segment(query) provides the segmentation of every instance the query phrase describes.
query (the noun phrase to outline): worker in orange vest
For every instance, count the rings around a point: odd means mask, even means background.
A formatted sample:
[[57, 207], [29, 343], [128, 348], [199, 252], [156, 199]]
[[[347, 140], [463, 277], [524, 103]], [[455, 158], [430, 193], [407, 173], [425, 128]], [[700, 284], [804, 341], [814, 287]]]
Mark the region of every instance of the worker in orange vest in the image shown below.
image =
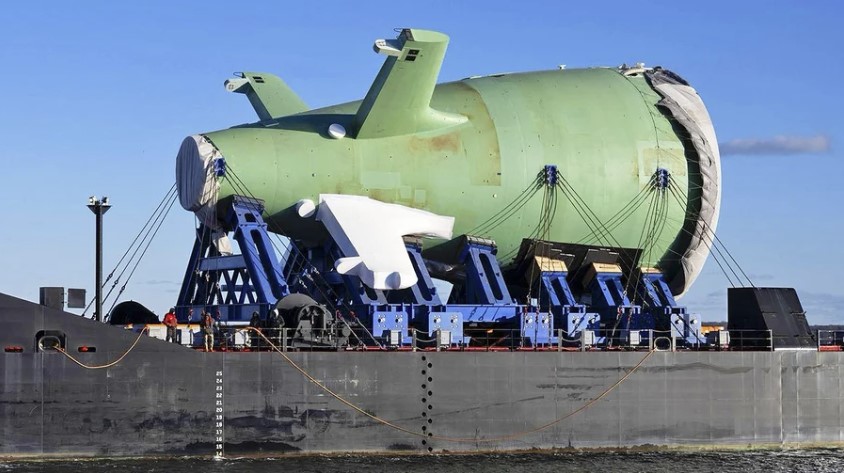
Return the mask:
[[176, 330], [178, 322], [175, 312], [175, 308], [171, 307], [169, 311], [164, 315], [163, 322], [166, 327], [167, 332], [166, 337], [166, 341], [176, 343], [178, 343], [176, 337]]

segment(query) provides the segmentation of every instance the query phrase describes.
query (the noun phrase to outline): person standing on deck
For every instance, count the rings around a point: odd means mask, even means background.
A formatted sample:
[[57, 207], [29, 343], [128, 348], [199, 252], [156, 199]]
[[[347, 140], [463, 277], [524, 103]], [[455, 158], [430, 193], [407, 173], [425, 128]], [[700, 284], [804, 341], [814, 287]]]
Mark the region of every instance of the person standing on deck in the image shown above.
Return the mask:
[[250, 326], [254, 329], [251, 333], [250, 338], [250, 348], [256, 350], [260, 350], [261, 346], [261, 337], [260, 332], [263, 324], [258, 311], [253, 311], [252, 316], [250, 322]]
[[206, 351], [213, 351], [214, 339], [214, 320], [211, 315], [211, 314], [203, 310], [201, 316], [201, 325], [204, 336], [204, 343]]
[[[227, 341], [226, 334], [222, 331], [221, 313], [218, 308], [213, 318], [214, 320], [214, 335], [220, 342], [221, 347], [227, 347]], [[213, 338], [212, 340], [212, 346], [213, 344]]]
[[177, 343], [176, 336], [176, 330], [178, 322], [176, 316], [174, 307], [171, 307], [169, 311], [164, 315], [163, 322], [166, 327], [166, 341], [174, 343]]

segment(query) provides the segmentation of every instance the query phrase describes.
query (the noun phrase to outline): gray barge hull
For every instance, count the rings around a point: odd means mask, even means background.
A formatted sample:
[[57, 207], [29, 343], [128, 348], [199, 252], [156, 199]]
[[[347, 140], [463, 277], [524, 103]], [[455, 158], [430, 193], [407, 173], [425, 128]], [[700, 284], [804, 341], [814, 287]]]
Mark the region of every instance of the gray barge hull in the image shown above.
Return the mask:
[[[3, 352], [0, 368], [0, 456], [63, 456], [214, 455], [222, 450], [226, 455], [338, 452], [443, 452], [567, 448], [610, 448], [644, 446], [729, 446], [831, 444], [842, 443], [842, 352], [790, 351], [766, 352], [656, 352], [606, 396], [594, 401], [646, 356], [643, 352], [290, 352], [290, 360], [349, 403], [376, 417], [378, 421], [344, 404], [300, 373], [279, 352], [200, 352], [144, 336], [124, 359], [109, 369], [85, 369], [58, 352], [36, 351], [36, 334], [44, 329], [64, 332], [68, 352], [87, 365], [105, 364], [121, 356], [138, 337], [131, 332], [0, 294], [0, 347], [21, 346], [22, 352]], [[96, 347], [96, 352], [78, 353], [78, 346]], [[563, 419], [537, 432], [535, 428]], [[590, 402], [589, 408], [568, 416]]]

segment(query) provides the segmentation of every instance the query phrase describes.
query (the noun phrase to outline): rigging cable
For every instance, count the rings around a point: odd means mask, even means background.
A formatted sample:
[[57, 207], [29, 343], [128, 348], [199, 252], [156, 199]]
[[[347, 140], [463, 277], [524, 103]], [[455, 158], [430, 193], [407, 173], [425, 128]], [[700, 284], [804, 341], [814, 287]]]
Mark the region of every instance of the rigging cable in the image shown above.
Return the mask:
[[[736, 288], [736, 283], [730, 276], [730, 274], [724, 266], [728, 264], [717, 248], [713, 248], [710, 253], [713, 259], [719, 267], [730, 285]], [[680, 225], [681, 231], [693, 238], [700, 238], [705, 239], [706, 235], [705, 234], [697, 235], [693, 232], [685, 228], [687, 222], [697, 223], [698, 222], [697, 218], [691, 218], [687, 216], [681, 221], [669, 217], [668, 219]], [[669, 252], [682, 259], [685, 255], [673, 250], [669, 248]], [[681, 207], [685, 207], [685, 203], [683, 202], [675, 195], [675, 199]], [[738, 284], [742, 284], [739, 280]]]
[[[557, 197], [554, 191], [554, 186], [546, 183], [546, 179], [556, 180], [559, 171], [553, 171], [557, 173], [550, 177], [547, 173], [551, 170], [542, 170], [538, 176], [538, 182], [540, 186], [535, 190], [543, 189], [543, 199], [540, 208], [540, 215], [536, 225], [529, 235], [524, 239], [529, 240], [535, 240], [540, 239], [546, 235], [550, 230], [551, 225], [556, 213], [556, 207]], [[517, 255], [521, 247], [516, 247], [497, 258], [501, 261], [506, 260]], [[519, 209], [524, 206], [523, 204]]]
[[[537, 229], [540, 232], [534, 237], [527, 238], [533, 241], [533, 246], [534, 256], [537, 256], [535, 250], [538, 241], [543, 241], [547, 240], [556, 212], [558, 197], [556, 192], [556, 185], [554, 184], [559, 176], [559, 171], [555, 168], [546, 168], [545, 173], [553, 172], [553, 175], [546, 175], [542, 207], [540, 212], [541, 216]], [[527, 298], [529, 303], [532, 298], [535, 278], [536, 264], [530, 264], [531, 270], [529, 277], [529, 281]], [[542, 247], [542, 252], [539, 256], [547, 259], [550, 255], [551, 250], [550, 245], [544, 244]], [[541, 307], [541, 295], [542, 293], [540, 285], [539, 292], [538, 302]]]
[[[615, 246], [622, 249], [623, 247], [606, 228], [597, 215], [589, 206], [586, 202], [577, 192], [571, 184], [561, 174], [558, 184], [564, 192], [575, 209], [587, 225], [596, 228], [598, 233], [597, 237], [605, 240], [609, 246]], [[630, 262], [632, 267], [635, 262]]]
[[[644, 245], [647, 244], [647, 239], [646, 235], [650, 233], [651, 222], [655, 221], [655, 216], [657, 212], [656, 205], [657, 207], [658, 200], [655, 195], [653, 186], [654, 182], [652, 179], [650, 193], [651, 193], [650, 202], [645, 217], [645, 222], [643, 225], [636, 247], [644, 254]], [[630, 288], [632, 282], [632, 293], [634, 296], [634, 301], [637, 296], [641, 277], [637, 278], [630, 278], [625, 288], [627, 294], [631, 293]], [[640, 254], [639, 258], [640, 262], [643, 254]]]
[[[711, 234], [707, 230], [706, 226], [702, 224], [702, 232], [700, 237], [705, 239], [708, 238], [714, 257], [720, 256], [722, 262], [734, 277], [738, 285], [742, 285], [743, 284], [740, 277], [734, 268], [730, 264], [719, 245], [716, 244]], [[679, 194], [675, 194], [674, 199], [681, 203], [684, 199]], [[685, 221], [690, 221], [694, 223], [703, 223], [698, 220], [686, 218]], [[694, 238], [693, 233], [692, 236]]]
[[[612, 231], [636, 212], [644, 203], [647, 199], [648, 195], [646, 191], [650, 188], [652, 180], [645, 184], [638, 193], [611, 217], [605, 224], [608, 230]], [[596, 236], [595, 232], [591, 232], [577, 241], [576, 244], [582, 244]]]
[[[705, 242], [708, 238], [711, 250], [710, 253], [713, 259], [721, 270], [731, 287], [743, 284], [733, 268], [731, 268], [728, 261], [719, 248], [714, 242], [709, 234], [705, 231], [698, 235], [691, 231], [685, 228], [686, 222], [698, 223], [697, 218], [693, 218], [685, 217], [683, 221], [678, 221], [674, 219], [669, 219], [681, 225], [681, 230], [692, 238], [702, 238]], [[675, 199], [679, 204], [683, 205], [682, 200], [675, 194]], [[676, 252], [672, 252], [677, 256], [681, 258], [686, 256]], [[737, 279], [734, 281], [730, 274], [731, 272]]]
[[[612, 234], [612, 233], [606, 230], [606, 227], [586, 203], [566, 180], [562, 176], [558, 184], [565, 195], [578, 215], [591, 230], [596, 233], [596, 237], [602, 242], [608, 246], [622, 249], [623, 247]], [[635, 265], [635, 261], [624, 261], [628, 259], [624, 252], [619, 252], [619, 258], [623, 261], [629, 264], [631, 268]]]
[[109, 314], [116, 304], [119, 297], [124, 292], [140, 263], [143, 259], [150, 246], [165, 220], [176, 201], [175, 195], [163, 213], [162, 213], [152, 234], [147, 240], [143, 250], [137, 259], [129, 274], [112, 303], [109, 309]]
[[169, 198], [171, 193], [175, 192], [176, 188], [175, 182], [161, 200], [158, 205], [139, 231], [124, 253], [118, 261], [103, 283], [103, 287], [111, 279], [114, 274], [114, 272], [121, 264], [125, 258], [134, 246], [144, 231], [153, 219], [153, 218]]
[[[148, 247], [148, 242], [153, 229], [159, 227], [164, 218], [169, 211], [176, 199], [175, 193], [172, 189], [166, 198], [171, 201], [160, 209], [157, 208], [151, 225], [144, 224], [146, 228], [142, 239], [137, 245], [123, 268], [117, 276], [109, 290], [105, 296], [104, 301], [108, 300], [114, 290], [129, 267], [135, 260], [142, 246], [146, 243]], [[121, 289], [120, 294], [124, 291]], [[125, 282], [123, 286], [125, 289]]]
[[[721, 270], [723, 274], [732, 287], [736, 287], [736, 283], [730, 278], [729, 273], [723, 266], [717, 254], [713, 252], [710, 253], [714, 260]], [[676, 256], [680, 258], [686, 256], [674, 250], [669, 248], [667, 251]], [[681, 228], [681, 231], [692, 237], [696, 236], [690, 231], [684, 228]], [[668, 217], [668, 221], [669, 220], [682, 226], [683, 222], [680, 221], [673, 218]], [[685, 219], [688, 221], [695, 221], [697, 220]], [[739, 286], [741, 283], [739, 280]]]
[[[714, 230], [712, 230], [708, 223], [701, 221], [704, 233], [708, 234], [710, 241], [714, 247], [717, 242], [727, 255], [735, 266], [748, 282], [752, 288], [756, 286], [745, 272], [742, 267], [733, 256], [726, 246]], [[680, 189], [676, 189], [685, 200], [688, 200], [687, 195]], [[739, 282], [741, 283], [740, 277]]]
[[[145, 242], [152, 228], [160, 217], [166, 202], [175, 197], [176, 187], [174, 183], [144, 224], [123, 255], [102, 284], [102, 288], [106, 288], [106, 283], [111, 279], [126, 257], [133, 248], [135, 249], [123, 268], [117, 276], [109, 290], [103, 298], [103, 302], [107, 301], [127, 269], [137, 255], [139, 249]], [[94, 302], [93, 298], [84, 309], [82, 314], [83, 318]], [[143, 235], [139, 243], [137, 240]], [[105, 314], [107, 319], [109, 314]]]
[[489, 218], [466, 233], [472, 235], [479, 235], [486, 234], [514, 215], [529, 202], [542, 187], [543, 172], [540, 172], [530, 184], [515, 198], [508, 204]]

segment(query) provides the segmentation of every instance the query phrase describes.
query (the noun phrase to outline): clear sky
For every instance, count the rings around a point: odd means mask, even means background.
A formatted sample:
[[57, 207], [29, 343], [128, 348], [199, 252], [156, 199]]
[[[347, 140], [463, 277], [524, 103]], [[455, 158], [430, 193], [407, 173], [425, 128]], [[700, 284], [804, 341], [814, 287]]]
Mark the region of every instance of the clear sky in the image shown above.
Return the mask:
[[[500, 72], [643, 62], [672, 69], [690, 81], [704, 98], [723, 146], [723, 196], [719, 236], [758, 285], [797, 286], [811, 323], [844, 323], [844, 288], [841, 283], [844, 179], [841, 81], [844, 7], [836, 1], [584, 2], [546, 1], [309, 2], [117, 1], [44, 2], [7, 2], [0, 12], [0, 68], [5, 78], [0, 93], [0, 156], [4, 177], [0, 192], [4, 204], [0, 280], [0, 291], [37, 301], [39, 286], [83, 287], [93, 296], [93, 216], [85, 206], [88, 195], [108, 195], [115, 206], [107, 213], [105, 268], [111, 269], [174, 181], [174, 157], [184, 136], [256, 120], [245, 98], [225, 92], [221, 83], [236, 70], [256, 70], [277, 73], [313, 108], [363, 97], [383, 60], [370, 49], [373, 39], [394, 36], [393, 28], [408, 26], [441, 30], [452, 37], [440, 81]], [[192, 244], [194, 217], [176, 205], [122, 297], [142, 302], [159, 314], [174, 303]], [[706, 319], [725, 320], [726, 280], [711, 260], [683, 303]]]

